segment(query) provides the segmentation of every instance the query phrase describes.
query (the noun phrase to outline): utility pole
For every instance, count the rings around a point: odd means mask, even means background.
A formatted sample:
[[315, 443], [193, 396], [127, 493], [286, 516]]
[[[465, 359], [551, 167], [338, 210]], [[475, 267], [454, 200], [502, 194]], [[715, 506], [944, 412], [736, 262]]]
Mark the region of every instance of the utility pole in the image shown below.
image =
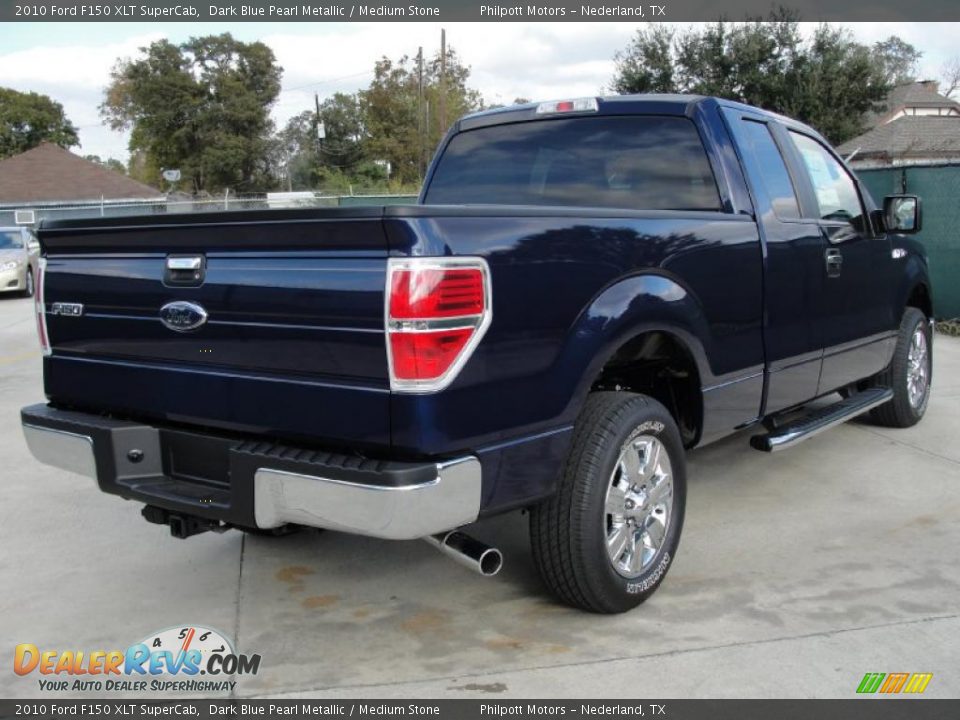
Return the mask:
[[418, 65], [418, 174], [422, 182], [424, 174], [424, 124], [423, 101], [423, 49], [421, 45], [418, 49], [417, 61]]
[[445, 29], [441, 29], [441, 61], [440, 84], [439, 113], [439, 122], [441, 135], [447, 130], [446, 118], [446, 40]]
[[315, 92], [315, 107], [314, 130], [314, 134], [317, 144], [318, 156], [321, 144], [321, 132], [320, 134], [321, 120], [320, 107], [318, 93]]

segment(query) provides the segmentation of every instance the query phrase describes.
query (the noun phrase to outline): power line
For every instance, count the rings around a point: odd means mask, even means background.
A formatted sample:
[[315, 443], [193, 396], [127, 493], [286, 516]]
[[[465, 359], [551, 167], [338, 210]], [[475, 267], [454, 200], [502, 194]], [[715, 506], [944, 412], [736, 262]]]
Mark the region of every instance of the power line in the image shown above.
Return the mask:
[[330, 84], [344, 80], [374, 74], [374, 69], [365, 71], [339, 77], [331, 78], [284, 89], [280, 90], [280, 94], [294, 91], [325, 84]]

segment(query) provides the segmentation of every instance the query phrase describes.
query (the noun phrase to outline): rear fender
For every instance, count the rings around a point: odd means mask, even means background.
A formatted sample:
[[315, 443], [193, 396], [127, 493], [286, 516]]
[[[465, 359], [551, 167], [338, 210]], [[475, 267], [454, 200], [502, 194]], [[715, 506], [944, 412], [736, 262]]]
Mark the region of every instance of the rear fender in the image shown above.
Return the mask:
[[602, 290], [580, 314], [572, 327], [560, 356], [558, 364], [564, 383], [571, 391], [564, 415], [570, 422], [577, 416], [593, 383], [605, 365], [624, 344], [643, 333], [657, 331], [669, 334], [688, 350], [696, 364], [702, 388], [714, 378], [707, 360], [710, 336], [704, 312], [697, 298], [676, 279], [664, 274], [647, 273], [620, 280]]

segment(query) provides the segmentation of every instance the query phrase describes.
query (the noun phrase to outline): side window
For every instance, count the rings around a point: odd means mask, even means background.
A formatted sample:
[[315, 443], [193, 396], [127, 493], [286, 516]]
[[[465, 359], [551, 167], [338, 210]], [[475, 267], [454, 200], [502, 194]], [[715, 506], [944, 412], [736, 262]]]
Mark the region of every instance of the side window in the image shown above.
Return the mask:
[[782, 219], [800, 219], [800, 211], [795, 191], [785, 163], [778, 147], [766, 123], [744, 119], [741, 126], [741, 142], [745, 142], [749, 148], [753, 157], [753, 165], [752, 172], [759, 175], [767, 192], [775, 214]]
[[864, 213], [854, 181], [843, 166], [818, 141], [790, 130], [790, 135], [797, 148], [809, 175], [814, 191], [818, 207], [819, 218], [823, 220], [848, 222], [858, 230], [863, 228]]

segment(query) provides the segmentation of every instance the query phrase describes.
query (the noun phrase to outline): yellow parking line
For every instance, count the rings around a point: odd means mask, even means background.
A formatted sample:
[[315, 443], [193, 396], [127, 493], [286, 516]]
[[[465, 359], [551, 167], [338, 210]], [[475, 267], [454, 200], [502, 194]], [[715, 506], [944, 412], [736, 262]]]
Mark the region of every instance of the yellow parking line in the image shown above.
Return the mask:
[[34, 358], [40, 355], [40, 351], [36, 350], [12, 355], [0, 356], [0, 366], [12, 365], [27, 359]]

